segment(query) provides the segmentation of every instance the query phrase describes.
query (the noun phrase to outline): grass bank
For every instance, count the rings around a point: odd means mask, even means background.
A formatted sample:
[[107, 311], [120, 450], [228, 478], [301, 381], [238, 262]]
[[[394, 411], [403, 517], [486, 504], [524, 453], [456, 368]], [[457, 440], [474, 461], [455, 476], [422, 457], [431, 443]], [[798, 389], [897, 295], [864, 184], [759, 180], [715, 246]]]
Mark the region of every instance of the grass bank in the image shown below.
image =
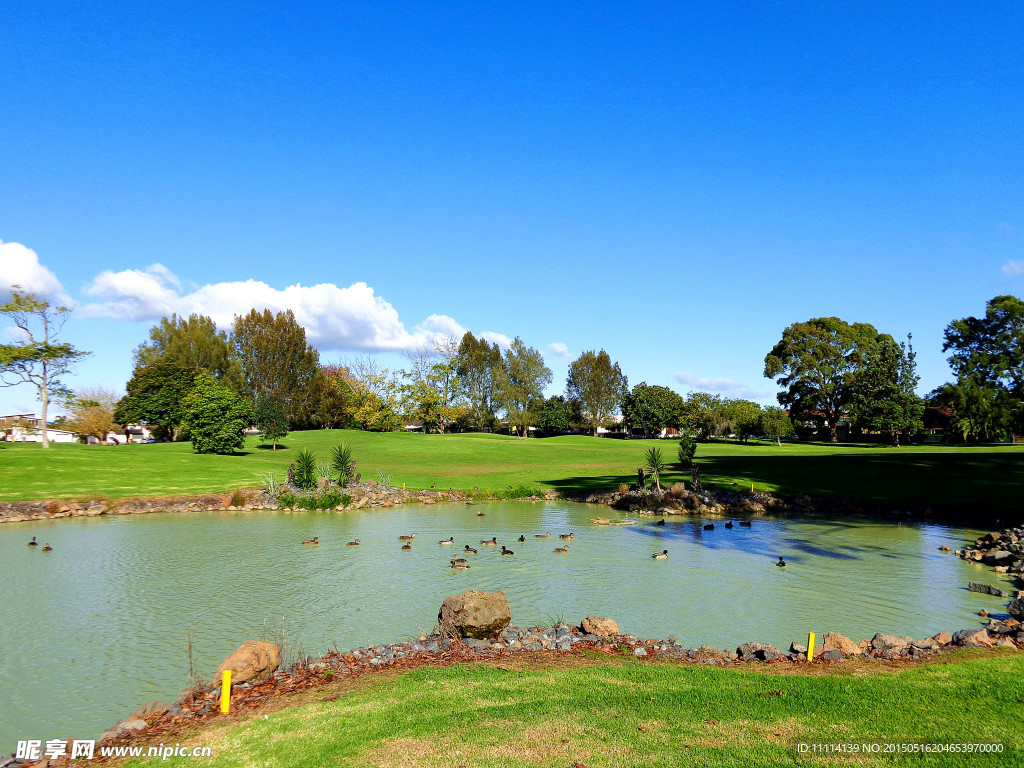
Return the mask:
[[[1024, 760], [1024, 701], [1017, 683], [1024, 672], [1024, 658], [1017, 652], [963, 651], [928, 663], [892, 665], [854, 660], [805, 672], [791, 666], [752, 666], [730, 669], [661, 662], [642, 662], [589, 651], [587, 658], [559, 657], [542, 663], [510, 662], [431, 667], [332, 684], [273, 709], [226, 719], [200, 731], [164, 735], [163, 742], [211, 746], [213, 758], [201, 760], [208, 767], [405, 766], [409, 768], [543, 766], [768, 766], [791, 765], [924, 766], [1016, 766]], [[893, 744], [1002, 744], [1001, 753], [799, 754], [797, 744]], [[131, 760], [127, 766], [196, 765], [196, 758]]]
[[[249, 437], [245, 450], [234, 456], [197, 455], [188, 443], [117, 446], [52, 445], [49, 452], [34, 444], [0, 443], [0, 500], [81, 499], [194, 494], [259, 486], [261, 474], [272, 470], [281, 477], [299, 449], [310, 448], [326, 460], [333, 445], [342, 442], [352, 445], [363, 479], [376, 479], [378, 469], [392, 475], [392, 483], [415, 489], [501, 490], [521, 485], [564, 492], [588, 492], [614, 489], [619, 483], [632, 483], [649, 447], [658, 446], [670, 462], [676, 462], [675, 441], [601, 439], [577, 436], [527, 440], [484, 434], [438, 435], [327, 430], [292, 433], [277, 452]], [[697, 456], [707, 486], [750, 488], [793, 495], [837, 496], [904, 504], [927, 504], [975, 509], [1016, 509], [1016, 493], [1024, 484], [1024, 446], [954, 447], [925, 446], [894, 449], [878, 445], [802, 443], [779, 446], [769, 442], [744, 444], [701, 443]], [[688, 481], [690, 476], [674, 465], [662, 482]]]

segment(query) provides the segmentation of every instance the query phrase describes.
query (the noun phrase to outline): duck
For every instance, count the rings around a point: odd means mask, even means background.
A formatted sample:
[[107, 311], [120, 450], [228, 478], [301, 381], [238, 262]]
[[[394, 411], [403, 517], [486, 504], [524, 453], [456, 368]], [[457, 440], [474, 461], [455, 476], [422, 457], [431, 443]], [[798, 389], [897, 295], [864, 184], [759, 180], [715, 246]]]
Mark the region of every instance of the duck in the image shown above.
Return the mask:
[[467, 570], [471, 567], [466, 563], [460, 563], [452, 562], [450, 567], [454, 570]]
[[361, 542], [357, 539], [354, 540], [347, 543], [347, 546], [359, 546]]
[[654, 559], [668, 559], [668, 553], [667, 548], [661, 552], [652, 554], [651, 557]]
[[456, 564], [466, 564], [468, 561], [464, 558], [451, 558], [451, 564], [455, 565]]
[[555, 548], [554, 551], [556, 553], [568, 553], [569, 551], [569, 545], [564, 545], [566, 546]]
[[442, 540], [438, 541], [439, 545], [450, 545], [454, 544], [454, 539], [455, 538], [451, 537], [446, 540]]
[[489, 546], [497, 546], [496, 536], [489, 540], [484, 540], [480, 542], [480, 545]]
[[566, 540], [570, 541], [574, 539], [574, 533], [569, 533], [571, 534], [565, 534], [559, 535], [559, 539], [562, 540]]
[[506, 555], [511, 556], [515, 554], [512, 550], [508, 550], [504, 545], [502, 545], [501, 550], [501, 555]]
[[479, 511], [475, 514], [479, 517], [484, 517], [485, 515], [485, 513], [481, 511]]
[[411, 550], [411, 543], [407, 541], [401, 548], [403, 550]]
[[314, 537], [313, 539], [303, 541], [302, 544], [307, 545], [318, 545], [319, 541], [318, 537]]
[[464, 552], [469, 553], [476, 554], [478, 549], [472, 548], [467, 544], [464, 548]]
[[550, 531], [546, 532], [548, 533], [542, 535], [540, 534], [534, 534], [535, 538], [542, 539], [549, 539], [551, 534], [550, 535]]
[[520, 535], [520, 536], [518, 539], [519, 542], [524, 543], [526, 540], [524, 535]]
[[724, 527], [727, 529], [731, 529], [734, 527], [732, 521], [727, 521], [729, 522], [726, 522]]
[[31, 541], [29, 542], [27, 546], [34, 547], [38, 546], [38, 543], [35, 536], [33, 536]]
[[662, 526], [666, 525], [665, 519], [661, 518], [654, 524], [658, 526]]
[[783, 556], [780, 556], [778, 561], [775, 566], [782, 567], [786, 567], [787, 565], [786, 561], [784, 560]]
[[52, 547], [47, 542], [44, 547], [43, 547], [41, 551], [47, 552], [52, 551]]
[[716, 526], [712, 523], [708, 523], [710, 524], [706, 524], [703, 526], [703, 530], [714, 530]]
[[742, 527], [751, 527], [752, 525], [751, 521], [747, 520], [741, 520], [739, 524]]
[[411, 535], [404, 535], [397, 537], [401, 541], [411, 541], [415, 538], [416, 534], [415, 533]]

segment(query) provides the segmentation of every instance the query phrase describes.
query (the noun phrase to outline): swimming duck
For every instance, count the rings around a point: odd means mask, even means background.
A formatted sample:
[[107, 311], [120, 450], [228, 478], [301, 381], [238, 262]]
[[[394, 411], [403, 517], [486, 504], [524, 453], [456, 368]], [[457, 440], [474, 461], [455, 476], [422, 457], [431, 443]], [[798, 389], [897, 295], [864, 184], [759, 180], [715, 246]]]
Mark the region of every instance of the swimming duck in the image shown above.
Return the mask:
[[466, 564], [468, 561], [464, 558], [451, 558], [451, 563], [454, 564]]
[[489, 540], [484, 540], [480, 542], [480, 545], [489, 546], [497, 546], [496, 536]]
[[742, 527], [751, 527], [752, 523], [748, 520], [741, 520], [739, 524]]
[[470, 567], [467, 563], [457, 563], [453, 562], [450, 567], [454, 570], [468, 570]]
[[485, 513], [481, 511], [480, 511], [476, 513], [477, 515], [477, 516], [481, 517], [485, 516]]
[[708, 523], [710, 524], [706, 524], [703, 526], [703, 530], [714, 530], [716, 526], [712, 523]]
[[411, 543], [407, 541], [401, 548], [403, 550], [411, 550]]
[[724, 527], [727, 529], [731, 529], [734, 527], [732, 521], [728, 521], [725, 525]]
[[522, 543], [526, 541], [524, 534], [519, 536], [518, 541]]
[[47, 552], [52, 551], [52, 547], [47, 543], [46, 544], [42, 549], [41, 551]]
[[29, 542], [27, 546], [31, 546], [32, 547], [38, 546], [38, 543], [35, 536], [33, 536], [32, 540]]
[[469, 553], [476, 554], [477, 550], [475, 548], [471, 548], [467, 543], [464, 548], [464, 552]]
[[514, 555], [514, 551], [509, 550], [503, 545], [502, 544], [501, 550], [501, 554], [503, 555], [507, 555], [509, 556]]
[[318, 537], [314, 537], [313, 539], [303, 541], [302, 544], [307, 545], [318, 545], [319, 541]]
[[438, 543], [441, 545], [449, 545], [454, 544], [454, 539], [455, 538], [451, 537], [447, 540], [440, 540]]
[[567, 534], [559, 535], [559, 539], [562, 540], [568, 540], [570, 541], [574, 539], [574, 533], [569, 533], [571, 534]]
[[534, 534], [535, 538], [542, 539], [549, 539], [551, 534], [550, 535], [550, 531], [546, 532], [548, 533], [542, 535], [538, 534]]
[[655, 524], [655, 525], [659, 526], [663, 526], [666, 525], [664, 518], [660, 518]]
[[359, 546], [361, 542], [357, 539], [354, 540], [347, 543], [347, 546]]
[[416, 535], [415, 533], [411, 535], [404, 535], [397, 537], [401, 541], [410, 541], [414, 539]]
[[564, 545], [566, 546], [555, 548], [554, 551], [556, 553], [568, 553], [569, 551], [569, 545]]
[[785, 561], [782, 556], [780, 556], [778, 562], [775, 564], [779, 567], [785, 567], [788, 565]]
[[655, 553], [650, 556], [654, 559], [668, 559], [668, 554], [667, 549], [659, 553]]

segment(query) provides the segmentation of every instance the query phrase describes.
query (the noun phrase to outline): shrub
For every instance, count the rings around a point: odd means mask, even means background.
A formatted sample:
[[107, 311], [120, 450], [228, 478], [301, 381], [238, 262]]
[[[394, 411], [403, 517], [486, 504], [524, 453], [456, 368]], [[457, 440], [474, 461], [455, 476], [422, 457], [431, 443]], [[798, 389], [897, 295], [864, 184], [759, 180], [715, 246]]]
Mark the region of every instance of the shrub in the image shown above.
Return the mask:
[[542, 490], [522, 484], [509, 488], [494, 495], [498, 498], [511, 499], [528, 498], [534, 496], [538, 496], [543, 494]]
[[667, 464], [662, 456], [660, 448], [652, 447], [646, 453], [646, 469], [659, 491], [661, 488], [660, 481], [661, 475], [667, 470]]
[[342, 443], [334, 447], [332, 451], [331, 462], [331, 467], [338, 478], [339, 485], [347, 486], [351, 481], [356, 462], [353, 459], [352, 448]]
[[231, 494], [230, 501], [230, 506], [240, 507], [245, 505], [246, 501], [245, 497], [240, 491], [236, 490]]
[[680, 463], [684, 469], [691, 467], [697, 448], [697, 441], [694, 435], [688, 431], [684, 431], [681, 439], [679, 442], [678, 455]]
[[181, 401], [182, 418], [182, 428], [189, 433], [195, 452], [202, 453], [230, 454], [244, 446], [244, 432], [251, 420], [251, 410], [247, 402], [228, 387], [219, 383], [209, 373], [200, 373], [196, 378], [194, 388]]
[[309, 449], [304, 448], [297, 453], [292, 473], [294, 485], [301, 489], [308, 490], [314, 488], [318, 479], [317, 466], [317, 462], [315, 454]]

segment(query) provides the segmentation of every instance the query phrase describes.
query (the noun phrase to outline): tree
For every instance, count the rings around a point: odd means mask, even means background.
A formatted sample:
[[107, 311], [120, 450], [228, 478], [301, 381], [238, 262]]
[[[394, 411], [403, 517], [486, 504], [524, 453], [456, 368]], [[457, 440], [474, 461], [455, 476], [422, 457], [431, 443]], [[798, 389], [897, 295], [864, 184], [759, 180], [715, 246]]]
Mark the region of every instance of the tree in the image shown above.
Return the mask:
[[272, 450], [276, 451], [276, 445], [277, 441], [287, 436], [289, 424], [288, 419], [281, 404], [270, 395], [258, 395], [254, 401], [252, 411], [252, 425], [260, 430], [260, 438], [272, 441]]
[[660, 478], [667, 470], [667, 463], [662, 456], [661, 449], [657, 447], [652, 447], [647, 450], [645, 461], [645, 468], [653, 481], [657, 490], [661, 492]]
[[94, 437], [105, 442], [110, 433], [116, 431], [118, 423], [114, 416], [116, 406], [119, 400], [118, 395], [112, 391], [99, 388], [88, 388], [76, 392], [65, 399], [65, 406], [70, 413], [64, 427], [79, 435]]
[[455, 360], [458, 387], [469, 408], [469, 422], [478, 428], [489, 429], [494, 427], [496, 406], [494, 399], [495, 378], [503, 363], [501, 351], [497, 344], [490, 344], [484, 339], [478, 339], [470, 332], [466, 332], [459, 344]]
[[777, 445], [781, 447], [781, 437], [787, 436], [791, 436], [795, 431], [791, 418], [782, 408], [775, 406], [767, 406], [761, 413], [761, 422], [760, 431], [765, 435], [776, 439]]
[[382, 368], [371, 358], [357, 358], [341, 365], [339, 375], [347, 380], [353, 395], [353, 406], [352, 417], [361, 429], [369, 431], [388, 432], [400, 429], [403, 423], [399, 411], [399, 397], [401, 386], [396, 375], [388, 369]]
[[232, 342], [225, 331], [218, 331], [215, 323], [210, 317], [192, 313], [186, 320], [173, 313], [170, 318], [164, 317], [149, 331], [150, 341], [137, 347], [134, 353], [136, 370], [157, 362], [170, 362], [189, 369], [209, 372], [219, 381], [238, 391], [242, 390], [244, 383], [241, 367], [234, 354]]
[[698, 391], [688, 393], [683, 406], [682, 414], [684, 426], [696, 431], [702, 438], [707, 439], [722, 434], [729, 422], [725, 407], [725, 403], [719, 395]]
[[152, 427], [156, 438], [162, 440], [176, 440], [178, 430], [183, 418], [182, 401], [192, 389], [199, 372], [192, 368], [186, 368], [176, 363], [158, 360], [135, 371], [132, 377], [126, 384], [126, 395], [117, 404], [113, 418], [120, 424], [142, 423]]
[[634, 387], [623, 399], [621, 407], [624, 422], [628, 430], [641, 429], [646, 437], [659, 432], [665, 428], [678, 428], [683, 422], [684, 400], [679, 394], [668, 388], [656, 385], [648, 385], [644, 381]]
[[898, 344], [888, 335], [882, 335], [873, 349], [867, 353], [863, 369], [858, 375], [852, 397], [851, 412], [854, 419], [862, 428], [887, 434], [894, 447], [899, 447], [901, 434], [919, 432], [922, 428], [923, 400], [914, 392], [919, 379], [916, 373], [916, 356], [912, 348], [910, 335], [907, 342]]
[[48, 429], [48, 407], [52, 398], [67, 393], [60, 380], [77, 361], [91, 353], [79, 350], [70, 344], [58, 341], [58, 337], [71, 311], [67, 306], [54, 307], [47, 301], [38, 299], [34, 294], [21, 291], [17, 285], [11, 285], [11, 300], [0, 306], [0, 314], [9, 318], [17, 329], [15, 340], [13, 344], [0, 344], [0, 386], [14, 386], [25, 382], [35, 386], [41, 405], [41, 436], [43, 448], [49, 448]]
[[608, 354], [602, 349], [599, 353], [584, 351], [569, 367], [566, 386], [567, 398], [579, 401], [585, 419], [596, 437], [599, 428], [605, 424], [609, 416], [616, 412], [628, 391], [627, 379], [617, 363], [613, 364]]
[[1020, 404], [1016, 402], [1006, 389], [990, 384], [980, 383], [966, 375], [961, 381], [944, 385], [932, 393], [931, 400], [932, 404], [946, 407], [952, 414], [954, 424], [964, 440], [970, 442], [980, 442], [992, 440], [1015, 428], [1015, 417], [1019, 415]]
[[778, 401], [795, 416], [813, 420], [829, 429], [832, 443], [838, 441], [838, 425], [850, 404], [857, 375], [866, 356], [874, 347], [879, 334], [873, 326], [861, 323], [849, 324], [835, 317], [815, 318], [803, 323], [794, 323], [783, 331], [782, 338], [765, 358], [764, 377], [776, 378], [785, 391], [778, 394]]
[[505, 409], [511, 426], [521, 428], [520, 436], [525, 437], [534, 415], [534, 410], [543, 400], [543, 388], [552, 381], [552, 373], [545, 365], [541, 354], [538, 350], [528, 347], [517, 337], [503, 356], [504, 365], [495, 371], [494, 382], [494, 399]]
[[194, 386], [182, 401], [183, 426], [189, 433], [194, 449], [197, 453], [212, 453], [228, 455], [244, 446], [245, 431], [252, 421], [252, 409], [246, 400], [227, 386], [219, 383], [211, 374], [203, 372], [197, 375]]
[[548, 398], [537, 409], [537, 426], [546, 433], [553, 434], [570, 432], [580, 421], [581, 415], [579, 405], [576, 401], [572, 401], [557, 395]]
[[422, 348], [409, 353], [408, 357], [412, 363], [412, 370], [405, 374], [409, 382], [403, 389], [407, 405], [405, 411], [410, 417], [422, 420], [424, 424], [435, 427], [443, 434], [449, 425], [460, 417], [462, 409], [458, 403], [458, 342], [449, 336], [430, 348]]
[[355, 400], [347, 370], [340, 365], [322, 365], [314, 376], [306, 393], [305, 404], [300, 423], [304, 426], [326, 429], [351, 428], [356, 425], [352, 415]]
[[758, 432], [761, 425], [762, 410], [760, 405], [754, 402], [742, 399], [727, 399], [724, 403], [724, 411], [729, 424], [734, 432], [738, 434], [741, 441], [746, 442], [750, 435]]
[[319, 354], [306, 343], [305, 330], [296, 322], [291, 309], [273, 315], [267, 308], [261, 313], [253, 309], [248, 315], [235, 317], [233, 335], [235, 352], [245, 378], [246, 391], [251, 395], [271, 395], [280, 402], [291, 421], [299, 421], [308, 409], [307, 392], [319, 368]]

